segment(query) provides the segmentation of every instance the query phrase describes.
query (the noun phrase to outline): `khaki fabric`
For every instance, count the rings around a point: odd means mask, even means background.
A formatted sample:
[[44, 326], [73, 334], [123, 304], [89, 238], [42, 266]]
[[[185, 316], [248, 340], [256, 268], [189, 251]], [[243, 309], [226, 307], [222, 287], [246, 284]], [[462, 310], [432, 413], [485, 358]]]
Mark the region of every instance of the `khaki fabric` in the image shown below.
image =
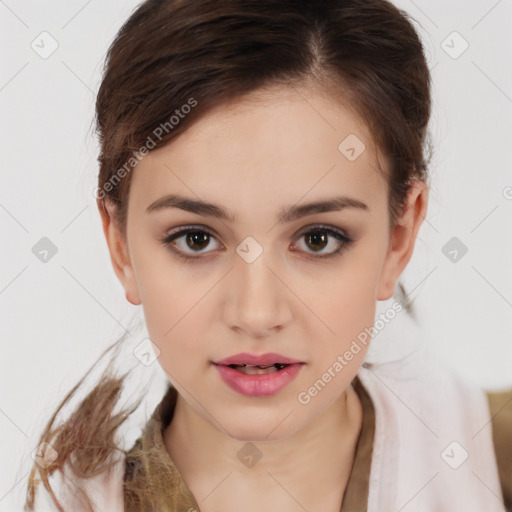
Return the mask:
[[[145, 488], [148, 497], [161, 496], [166, 509], [159, 509], [159, 512], [189, 512], [193, 509], [199, 512], [199, 507], [166, 449], [163, 441], [162, 432], [172, 419], [177, 397], [177, 390], [170, 386], [164, 397], [145, 426], [142, 434], [137, 440], [125, 459], [124, 492], [125, 512], [150, 512], [154, 510], [150, 502], [137, 501], [126, 484], [130, 482], [140, 483], [139, 487]], [[363, 406], [363, 424], [356, 448], [355, 458], [341, 507], [340, 512], [366, 512], [368, 499], [370, 470], [375, 429], [375, 411], [370, 397], [357, 375], [352, 384]], [[493, 431], [494, 446], [506, 510], [512, 510], [512, 389], [504, 392], [487, 392]], [[160, 484], [150, 477], [156, 474], [167, 476], [163, 479], [159, 479]], [[151, 454], [143, 460], [139, 455], [141, 449]], [[128, 506], [133, 501], [133, 507]]]
[[487, 392], [487, 396], [489, 404], [491, 417], [494, 445], [501, 486], [505, 505], [508, 511], [512, 511], [512, 389], [500, 392]]

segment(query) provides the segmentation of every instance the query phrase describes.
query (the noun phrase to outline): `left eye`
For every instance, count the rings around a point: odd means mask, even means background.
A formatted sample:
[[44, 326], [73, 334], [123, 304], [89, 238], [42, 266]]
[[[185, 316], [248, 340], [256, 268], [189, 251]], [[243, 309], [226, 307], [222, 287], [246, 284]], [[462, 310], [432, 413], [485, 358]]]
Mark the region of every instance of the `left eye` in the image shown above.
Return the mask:
[[[199, 250], [193, 252], [198, 252], [208, 246], [210, 238], [215, 239], [213, 234], [203, 228], [201, 229], [196, 228], [194, 229], [189, 228], [187, 229], [183, 229], [176, 233], [170, 235], [164, 239], [164, 245], [169, 245], [171, 250], [175, 251], [170, 245], [171, 242], [184, 238], [185, 247]], [[180, 244], [175, 244], [179, 247], [180, 251], [185, 252], [183, 245], [180, 248]]]
[[329, 246], [329, 241], [334, 242], [330, 245], [335, 247], [326, 254], [322, 254], [318, 257], [327, 257], [336, 254], [342, 250], [352, 242], [352, 240], [339, 231], [324, 227], [317, 227], [307, 231], [300, 235], [299, 239], [304, 239], [307, 245], [310, 249], [314, 249], [313, 254], [314, 255]]
[[[172, 233], [162, 239], [162, 243], [166, 246], [174, 253], [183, 258], [190, 260], [199, 257], [190, 255], [213, 251], [205, 251], [209, 244], [211, 239], [216, 240], [215, 235], [204, 227], [187, 227], [181, 229], [177, 232]], [[326, 258], [340, 253], [354, 241], [340, 231], [327, 227], [317, 226], [306, 231], [299, 235], [299, 239], [305, 239], [307, 248], [314, 249], [312, 253], [305, 252], [312, 255], [317, 258]], [[332, 239], [337, 241], [334, 245], [333, 249], [325, 254], [318, 254], [329, 245]], [[294, 251], [297, 246], [292, 245]], [[191, 249], [190, 253], [187, 249]]]

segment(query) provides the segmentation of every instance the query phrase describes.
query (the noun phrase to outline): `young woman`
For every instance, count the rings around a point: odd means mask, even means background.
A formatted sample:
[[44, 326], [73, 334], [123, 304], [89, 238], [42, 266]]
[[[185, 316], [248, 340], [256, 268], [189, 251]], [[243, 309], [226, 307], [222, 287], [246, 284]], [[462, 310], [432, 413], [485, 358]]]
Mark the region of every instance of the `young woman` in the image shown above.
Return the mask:
[[[141, 304], [154, 352], [170, 386], [134, 445], [127, 450], [115, 438], [119, 428], [135, 408], [114, 412], [126, 377], [107, 373], [67, 420], [57, 424], [55, 414], [41, 436], [42, 451], [29, 479], [26, 510], [171, 511], [416, 511], [504, 512], [511, 502], [511, 393], [487, 395], [418, 350], [402, 360], [379, 366], [364, 362], [375, 326], [376, 302], [391, 299], [398, 288], [402, 293], [386, 313], [388, 320], [410, 312], [398, 279], [411, 258], [428, 203], [428, 124], [431, 106], [429, 72], [420, 40], [406, 14], [385, 0], [148, 0], [141, 4], [122, 28], [110, 48], [96, 106], [101, 148], [97, 200], [113, 267], [131, 304]], [[63, 401], [61, 408], [82, 384], [81, 380]]]

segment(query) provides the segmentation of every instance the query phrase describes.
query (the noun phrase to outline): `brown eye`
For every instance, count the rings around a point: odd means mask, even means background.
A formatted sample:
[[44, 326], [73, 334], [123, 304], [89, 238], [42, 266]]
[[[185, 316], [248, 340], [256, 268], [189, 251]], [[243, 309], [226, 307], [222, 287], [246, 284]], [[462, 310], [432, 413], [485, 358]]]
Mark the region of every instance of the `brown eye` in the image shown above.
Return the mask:
[[314, 231], [305, 235], [305, 239], [308, 241], [307, 244], [310, 248], [316, 251], [320, 251], [320, 250], [324, 249], [328, 242], [328, 236], [324, 233], [318, 231]]
[[191, 249], [197, 250], [201, 250], [208, 246], [210, 235], [203, 231], [189, 231], [186, 235], [186, 242], [187, 246]]
[[[317, 226], [301, 234], [299, 238], [301, 241], [304, 240], [305, 249], [300, 248], [301, 244], [297, 244], [294, 248], [298, 247], [307, 255], [312, 255], [312, 259], [318, 259], [327, 258], [342, 254], [345, 249], [349, 247], [353, 240], [340, 231], [330, 228], [321, 226]], [[331, 245], [332, 250], [323, 251]]]
[[165, 237], [160, 241], [170, 250], [179, 256], [189, 260], [195, 258], [194, 254], [209, 253], [213, 251], [207, 250], [210, 245], [212, 240], [216, 240], [215, 236], [204, 228], [199, 229], [197, 228], [184, 228]]

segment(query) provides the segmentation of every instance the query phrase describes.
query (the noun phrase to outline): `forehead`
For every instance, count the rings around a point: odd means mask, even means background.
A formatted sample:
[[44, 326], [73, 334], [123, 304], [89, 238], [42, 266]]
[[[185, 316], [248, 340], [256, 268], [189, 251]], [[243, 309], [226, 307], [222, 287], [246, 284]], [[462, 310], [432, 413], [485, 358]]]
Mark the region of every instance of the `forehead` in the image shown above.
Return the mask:
[[[231, 204], [238, 202], [241, 208], [269, 203], [296, 202], [307, 193], [307, 199], [325, 198], [326, 193], [350, 193], [366, 200], [381, 201], [385, 198], [385, 183], [378, 171], [380, 164], [370, 131], [349, 105], [334, 99], [318, 90], [292, 87], [261, 90], [234, 101], [217, 106], [207, 113], [169, 144], [152, 151], [141, 160], [133, 172], [130, 202], [148, 204], [166, 193], [179, 193]], [[229, 211], [237, 211], [234, 205]]]

